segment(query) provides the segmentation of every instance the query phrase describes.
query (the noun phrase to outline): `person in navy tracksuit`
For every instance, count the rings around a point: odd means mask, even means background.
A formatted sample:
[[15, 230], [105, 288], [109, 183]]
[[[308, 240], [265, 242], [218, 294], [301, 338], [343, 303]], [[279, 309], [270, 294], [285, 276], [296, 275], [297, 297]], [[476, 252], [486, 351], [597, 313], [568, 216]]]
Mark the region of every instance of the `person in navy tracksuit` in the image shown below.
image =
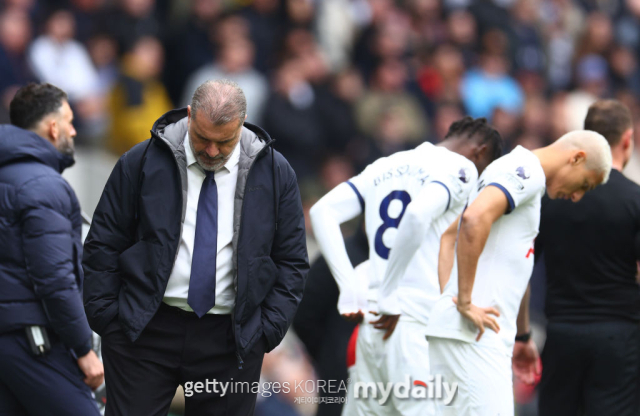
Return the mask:
[[[103, 366], [91, 348], [91, 332], [83, 309], [81, 292], [83, 282], [81, 232], [81, 213], [75, 193], [61, 175], [62, 171], [73, 164], [73, 138], [76, 133], [72, 123], [73, 114], [63, 91], [49, 84], [31, 84], [19, 90], [10, 105], [11, 125], [0, 125], [0, 415], [22, 416], [100, 415], [90, 392], [103, 382]], [[36, 356], [29, 343], [26, 328], [32, 326], [48, 336], [50, 349], [43, 347]]]

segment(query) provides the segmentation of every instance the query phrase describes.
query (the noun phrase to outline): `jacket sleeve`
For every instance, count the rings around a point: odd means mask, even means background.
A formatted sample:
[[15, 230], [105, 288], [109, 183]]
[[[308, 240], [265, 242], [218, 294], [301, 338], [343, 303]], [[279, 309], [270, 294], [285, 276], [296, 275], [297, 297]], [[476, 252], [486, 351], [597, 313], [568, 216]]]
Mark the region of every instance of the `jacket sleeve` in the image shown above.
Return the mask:
[[84, 305], [89, 323], [94, 331], [100, 335], [110, 321], [116, 318], [118, 313], [118, 300], [121, 284], [121, 273], [118, 266], [118, 259], [120, 254], [134, 243], [134, 189], [127, 167], [127, 158], [131, 153], [125, 153], [115, 166], [108, 180], [94, 214], [91, 226], [84, 245], [83, 267], [85, 272], [84, 289]]
[[287, 178], [280, 194], [278, 211], [277, 226], [271, 252], [271, 257], [277, 268], [277, 281], [266, 296], [262, 304], [262, 317], [263, 329], [267, 342], [267, 352], [276, 347], [284, 337], [294, 317], [301, 300], [309, 267], [306, 245], [305, 223], [302, 206], [295, 173], [287, 163], [285, 173]]
[[71, 201], [75, 198], [69, 185], [61, 177], [41, 176], [28, 182], [19, 190], [18, 195], [21, 212], [22, 238], [22, 248], [24, 253], [27, 272], [37, 298], [41, 301], [51, 327], [67, 347], [73, 349], [77, 356], [83, 356], [91, 349], [91, 332], [82, 305], [82, 300], [78, 284], [75, 258], [80, 254], [75, 252], [77, 246], [74, 242], [73, 226], [70, 219], [71, 211], [74, 206]]

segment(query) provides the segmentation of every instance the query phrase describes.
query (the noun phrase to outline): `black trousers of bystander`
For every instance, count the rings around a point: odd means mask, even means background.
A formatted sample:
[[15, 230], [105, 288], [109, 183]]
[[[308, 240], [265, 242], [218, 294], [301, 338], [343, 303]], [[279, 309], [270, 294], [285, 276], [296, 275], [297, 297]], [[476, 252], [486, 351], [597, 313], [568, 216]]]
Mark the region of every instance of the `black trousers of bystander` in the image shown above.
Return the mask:
[[547, 329], [547, 337], [542, 356], [543, 371], [539, 390], [539, 416], [574, 416], [578, 415], [595, 416], [638, 416], [639, 407], [640, 327], [639, 323], [620, 321], [591, 323], [549, 323]]

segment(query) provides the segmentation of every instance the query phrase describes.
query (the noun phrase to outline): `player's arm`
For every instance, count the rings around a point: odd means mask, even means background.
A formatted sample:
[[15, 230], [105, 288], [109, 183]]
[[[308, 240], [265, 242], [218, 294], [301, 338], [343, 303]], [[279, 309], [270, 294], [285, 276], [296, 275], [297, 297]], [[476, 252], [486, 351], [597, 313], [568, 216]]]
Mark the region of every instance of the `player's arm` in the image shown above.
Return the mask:
[[512, 357], [512, 365], [514, 375], [526, 384], [534, 384], [537, 375], [541, 372], [538, 349], [536, 345], [530, 337], [531, 334], [529, 316], [529, 308], [531, 287], [529, 285], [522, 299], [517, 319], [517, 335]]
[[388, 315], [400, 315], [400, 306], [396, 296], [396, 290], [406, 272], [408, 265], [423, 241], [433, 222], [445, 212], [450, 202], [449, 190], [441, 183], [437, 182], [428, 183], [415, 199], [408, 206], [399, 226], [395, 241], [391, 250], [385, 275], [381, 286], [379, 303], [380, 313]]
[[530, 304], [530, 285], [528, 285], [527, 289], [522, 299], [520, 307], [517, 318], [517, 335], [521, 335], [530, 333], [529, 302]]
[[494, 308], [479, 308], [471, 303], [471, 298], [478, 261], [486, 243], [493, 223], [506, 213], [509, 206], [509, 202], [504, 192], [496, 186], [489, 185], [483, 190], [465, 211], [462, 216], [457, 246], [458, 282], [458, 297], [454, 298], [458, 311], [466, 318], [472, 321], [479, 330], [477, 341], [483, 335], [485, 326], [499, 333], [499, 327], [496, 320], [489, 313], [499, 317], [499, 312]]
[[455, 257], [455, 247], [460, 217], [458, 217], [447, 229], [442, 235], [441, 240], [438, 262], [438, 274], [440, 290], [441, 294], [444, 290], [444, 288], [448, 282], [453, 268]]
[[362, 288], [358, 287], [355, 272], [347, 253], [340, 225], [341, 224], [354, 218], [363, 212], [363, 208], [358, 196], [346, 182], [339, 185], [319, 200], [310, 210], [310, 218], [316, 240], [340, 290], [340, 298], [338, 304], [339, 312], [347, 317], [358, 318], [354, 315], [362, 314], [366, 305]]

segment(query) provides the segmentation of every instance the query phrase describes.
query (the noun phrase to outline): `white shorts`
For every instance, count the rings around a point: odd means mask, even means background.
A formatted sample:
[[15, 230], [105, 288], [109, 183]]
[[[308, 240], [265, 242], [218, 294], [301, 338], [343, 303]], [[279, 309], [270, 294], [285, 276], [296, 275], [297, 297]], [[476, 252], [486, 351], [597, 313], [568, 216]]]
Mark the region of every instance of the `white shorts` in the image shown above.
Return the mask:
[[382, 393], [374, 398], [370, 390], [365, 399], [363, 387], [355, 391], [356, 382], [367, 383], [393, 383], [393, 385], [403, 383], [409, 388], [414, 388], [414, 381], [429, 382], [429, 347], [425, 334], [425, 326], [407, 317], [401, 317], [391, 337], [385, 341], [381, 340], [385, 331], [376, 329], [369, 322], [376, 320], [376, 316], [367, 314], [359, 329], [356, 351], [356, 362], [350, 371], [351, 377], [348, 395], [349, 404], [343, 408], [342, 416], [392, 416], [430, 416], [435, 414], [434, 401], [427, 398], [397, 397], [391, 392], [384, 403]]
[[514, 416], [514, 407], [511, 357], [496, 349], [484, 347], [458, 340], [432, 337], [428, 337], [430, 346], [429, 353], [432, 370], [434, 374], [441, 374], [447, 383], [458, 382], [457, 395], [448, 406], [441, 401], [436, 401], [436, 415], [441, 416]]

